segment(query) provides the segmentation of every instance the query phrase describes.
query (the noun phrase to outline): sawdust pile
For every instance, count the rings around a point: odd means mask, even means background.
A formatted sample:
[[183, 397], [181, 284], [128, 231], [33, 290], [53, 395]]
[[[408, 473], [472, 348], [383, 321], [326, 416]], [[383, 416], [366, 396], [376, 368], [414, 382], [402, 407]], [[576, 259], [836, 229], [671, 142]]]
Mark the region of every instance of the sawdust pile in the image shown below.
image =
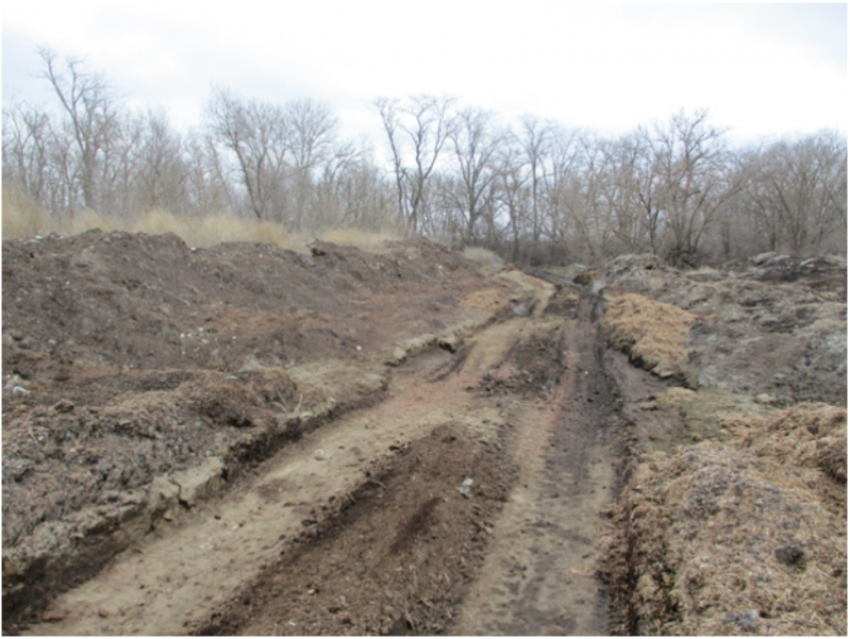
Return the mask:
[[623, 294], [614, 298], [601, 323], [610, 346], [626, 353], [632, 362], [661, 377], [669, 377], [676, 373], [679, 367], [687, 361], [688, 355], [687, 343], [690, 324], [700, 319], [691, 313], [666, 303], [657, 302], [638, 294]]
[[605, 570], [625, 611], [618, 630], [624, 633], [681, 635], [779, 634], [784, 635], [847, 635], [846, 460], [846, 410], [823, 404], [801, 404], [766, 418], [741, 419], [729, 424], [739, 435], [726, 446], [707, 442], [680, 449], [676, 454], [654, 453], [639, 464], [625, 490], [618, 510], [616, 531], [603, 541], [609, 558]]

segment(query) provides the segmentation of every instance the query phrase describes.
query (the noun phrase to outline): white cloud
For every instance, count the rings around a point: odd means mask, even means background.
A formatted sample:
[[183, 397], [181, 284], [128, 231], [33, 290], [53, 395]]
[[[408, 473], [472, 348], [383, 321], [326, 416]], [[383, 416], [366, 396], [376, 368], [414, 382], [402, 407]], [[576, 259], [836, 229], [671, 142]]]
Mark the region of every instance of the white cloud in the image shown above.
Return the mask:
[[846, 130], [847, 93], [846, 64], [835, 51], [846, 53], [846, 5], [843, 28], [834, 26], [835, 10], [727, 5], [655, 5], [579, 4], [546, 0], [472, 2], [439, 0], [423, 3], [377, 0], [258, 1], [117, 3], [108, 1], [51, 2], [34, 0], [3, 6], [4, 92], [28, 84], [21, 79], [37, 59], [20, 53], [23, 42], [47, 44], [62, 54], [85, 56], [93, 67], [102, 70], [138, 105], [164, 105], [178, 125], [195, 123], [213, 82], [223, 84], [244, 95], [281, 103], [304, 95], [332, 103], [351, 134], [380, 132], [366, 105], [377, 96], [404, 96], [415, 92], [447, 93], [510, 117], [526, 112], [606, 133], [620, 133], [652, 118], [664, 118], [680, 108], [711, 107], [717, 124], [730, 126], [743, 138], [830, 126]]

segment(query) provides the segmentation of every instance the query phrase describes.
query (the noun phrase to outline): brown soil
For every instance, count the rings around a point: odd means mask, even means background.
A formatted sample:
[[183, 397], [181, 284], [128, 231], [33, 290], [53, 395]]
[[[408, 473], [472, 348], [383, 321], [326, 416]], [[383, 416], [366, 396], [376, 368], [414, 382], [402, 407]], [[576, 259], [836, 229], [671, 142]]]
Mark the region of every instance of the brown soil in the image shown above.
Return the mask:
[[[777, 409], [805, 400], [834, 401], [846, 396], [846, 369], [834, 365], [846, 348], [846, 295], [835, 295], [841, 264], [773, 261], [720, 272], [671, 271], [644, 257], [621, 258], [571, 281], [561, 271], [492, 271], [428, 241], [393, 242], [369, 253], [317, 241], [310, 257], [260, 244], [227, 244], [195, 251], [174, 236], [90, 232], [78, 237], [3, 242], [3, 599], [5, 632], [50, 635], [115, 634], [603, 634], [610, 631], [735, 631], [751, 622], [745, 600], [696, 627], [660, 614], [690, 562], [686, 538], [677, 560], [657, 553], [680, 536], [670, 520], [680, 494], [667, 496], [649, 536], [629, 532], [630, 513], [642, 483], [664, 491], [675, 484], [664, 469], [679, 467], [686, 486], [689, 456], [737, 445], [744, 455], [790, 458], [846, 487], [846, 434], [832, 417], [813, 449], [800, 430], [790, 453], [774, 427]], [[778, 557], [811, 576], [821, 571], [803, 540], [789, 537]], [[841, 488], [817, 491], [839, 515]], [[603, 532], [626, 545], [595, 543]], [[788, 488], [787, 509], [804, 493]], [[729, 561], [747, 549], [732, 543]]]

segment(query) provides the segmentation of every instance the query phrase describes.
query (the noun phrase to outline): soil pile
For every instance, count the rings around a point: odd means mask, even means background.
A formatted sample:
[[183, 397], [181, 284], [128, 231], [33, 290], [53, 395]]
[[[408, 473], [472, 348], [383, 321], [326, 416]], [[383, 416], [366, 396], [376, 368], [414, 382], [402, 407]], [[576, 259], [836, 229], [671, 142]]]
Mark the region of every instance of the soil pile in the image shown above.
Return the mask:
[[309, 256], [254, 242], [225, 244], [206, 249], [192, 249], [176, 236], [90, 231], [80, 236], [3, 241], [3, 603], [5, 612], [36, 611], [51, 593], [92, 575], [111, 557], [157, 526], [208, 498], [250, 466], [344, 410], [379, 401], [386, 387], [387, 364], [396, 364], [412, 352], [440, 342], [458, 347], [467, 332], [506, 314], [525, 297], [521, 288], [508, 280], [487, 275], [461, 255], [424, 240], [389, 244], [371, 253], [314, 241]]
[[[3, 247], [3, 630], [39, 634], [171, 634], [196, 632], [310, 634], [423, 633], [593, 634], [605, 631], [656, 633], [844, 633], [846, 624], [846, 410], [846, 370], [846, 264], [836, 259], [795, 260], [772, 254], [719, 270], [678, 271], [649, 256], [622, 256], [593, 271], [579, 266], [530, 273], [503, 271], [485, 252], [467, 251], [477, 262], [426, 241], [388, 243], [367, 253], [315, 240], [302, 255], [265, 244], [236, 243], [195, 250], [173, 235], [90, 232], [77, 237], [6, 241]], [[600, 575], [615, 599], [610, 617]], [[600, 564], [599, 529], [608, 531]]]
[[736, 420], [739, 437], [721, 446], [707, 442], [683, 448], [674, 455], [656, 453], [639, 466], [628, 484], [619, 514], [619, 533], [608, 541], [610, 575], [627, 607], [623, 630], [645, 634], [705, 635], [754, 634], [780, 635], [847, 634], [846, 585], [846, 410], [819, 404], [803, 404], [775, 413], [770, 419]]
[[[635, 343], [647, 332], [657, 341], [679, 341], [677, 374], [666, 381], [684, 389], [638, 377], [621, 366], [612, 368], [623, 395], [624, 447], [630, 453], [624, 471], [626, 481], [610, 532], [603, 542], [606, 556], [601, 573], [611, 586], [618, 618], [612, 629], [620, 633], [692, 635], [723, 634], [845, 634], [847, 630], [846, 579], [846, 409], [846, 357], [846, 263], [836, 258], [797, 260], [771, 254], [721, 270], [678, 271], [664, 266], [652, 256], [623, 256], [607, 263], [602, 278], [608, 314], [603, 319], [611, 344], [626, 351], [633, 362], [661, 374], [634, 355]], [[679, 307], [665, 316], [682, 319], [672, 331], [663, 318], [640, 326], [641, 317], [661, 303]]]
[[847, 348], [846, 344], [847, 308], [847, 268], [844, 259], [828, 257], [802, 260], [771, 254], [760, 256], [749, 262], [729, 264], [722, 270], [706, 268], [693, 271], [681, 271], [663, 265], [652, 255], [627, 255], [610, 260], [602, 271], [607, 292], [637, 293], [656, 301], [673, 305], [700, 317], [691, 327], [688, 346], [690, 352], [686, 383], [692, 388], [715, 387], [754, 394], [774, 394], [778, 406], [788, 406], [805, 401], [818, 401], [845, 406], [847, 399]]

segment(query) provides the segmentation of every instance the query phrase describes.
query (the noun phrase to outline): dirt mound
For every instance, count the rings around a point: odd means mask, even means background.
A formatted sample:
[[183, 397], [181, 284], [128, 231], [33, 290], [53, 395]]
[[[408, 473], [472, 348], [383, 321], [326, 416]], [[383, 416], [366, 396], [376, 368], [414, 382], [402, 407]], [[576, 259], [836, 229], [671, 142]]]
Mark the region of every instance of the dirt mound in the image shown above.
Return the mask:
[[682, 449], [674, 455], [654, 454], [638, 467], [624, 492], [619, 509], [617, 532], [607, 539], [607, 573], [625, 611], [619, 630], [644, 634], [711, 635], [722, 634], [847, 634], [846, 581], [846, 410], [824, 405], [806, 404], [775, 413], [770, 419], [755, 418], [733, 422], [741, 436], [723, 446], [707, 442]]
[[665, 266], [652, 255], [625, 255], [607, 262], [602, 272], [608, 295], [612, 299], [617, 292], [635, 293], [685, 310], [701, 318], [691, 325], [688, 346], [691, 355], [685, 372], [688, 385], [693, 388], [712, 387], [761, 394], [775, 394], [780, 405], [788, 406], [805, 401], [821, 401], [836, 405], [845, 405], [847, 401], [847, 275], [846, 262], [839, 258], [814, 258], [803, 260], [774, 255], [760, 256], [756, 263], [731, 264], [723, 269], [678, 270]]
[[377, 400], [386, 389], [385, 365], [398, 350], [403, 358], [413, 342], [461, 341], [463, 332], [508, 313], [527, 293], [506, 279], [490, 277], [461, 255], [427, 241], [388, 243], [370, 253], [315, 241], [311, 256], [256, 243], [234, 243], [194, 250], [176, 236], [90, 231], [79, 236], [3, 241], [3, 603], [5, 612], [36, 611], [48, 595], [97, 571], [110, 557], [156, 526], [224, 487], [244, 466], [266, 458], [284, 444], [342, 412]]

